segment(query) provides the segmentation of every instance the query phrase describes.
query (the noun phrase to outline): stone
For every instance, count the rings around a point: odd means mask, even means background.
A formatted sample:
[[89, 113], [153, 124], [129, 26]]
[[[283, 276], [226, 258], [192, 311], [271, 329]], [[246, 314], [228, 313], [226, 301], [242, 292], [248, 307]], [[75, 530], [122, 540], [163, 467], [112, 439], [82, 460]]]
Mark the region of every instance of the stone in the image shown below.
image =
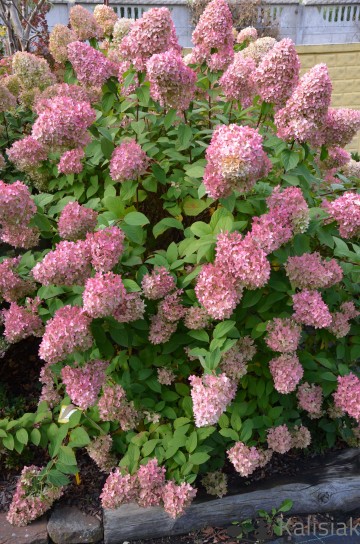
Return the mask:
[[47, 523], [46, 517], [38, 520], [37, 520], [25, 527], [16, 527], [8, 523], [6, 519], [6, 513], [0, 513], [0, 544], [48, 544]]
[[66, 507], [56, 507], [50, 518], [47, 527], [49, 536], [55, 544], [90, 544], [100, 542], [103, 538], [103, 531], [101, 522], [93, 516], [87, 515], [82, 512], [76, 507]]

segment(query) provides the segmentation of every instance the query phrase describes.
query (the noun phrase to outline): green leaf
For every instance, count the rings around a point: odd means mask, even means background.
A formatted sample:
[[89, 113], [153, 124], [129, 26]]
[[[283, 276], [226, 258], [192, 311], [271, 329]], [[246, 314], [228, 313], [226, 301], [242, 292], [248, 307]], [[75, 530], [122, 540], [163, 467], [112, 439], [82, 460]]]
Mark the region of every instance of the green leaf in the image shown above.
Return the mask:
[[235, 321], [227, 320], [217, 324], [214, 330], [213, 334], [213, 338], [220, 338], [224, 336], [233, 329], [235, 325]]
[[126, 215], [125, 215], [124, 219], [125, 223], [131, 226], [143, 226], [150, 223], [149, 219], [142, 213], [140, 212], [131, 212]]
[[197, 432], [195, 431], [193, 431], [185, 443], [186, 449], [189, 453], [191, 453], [195, 450], [197, 446], [198, 440]]
[[337, 381], [337, 377], [332, 373], [330, 372], [324, 372], [320, 374], [320, 378], [324, 380], [329, 381], [335, 382]]
[[162, 234], [167, 230], [170, 228], [175, 228], [181, 230], [185, 229], [184, 228], [181, 222], [178, 220], [174, 218], [164, 218], [156, 224], [153, 228], [153, 234], [155, 238], [156, 238]]
[[199, 199], [195, 199], [189, 196], [188, 196], [184, 199], [183, 204], [183, 210], [186, 215], [191, 217], [193, 216], [197, 216], [209, 206], [209, 202]]
[[143, 445], [142, 450], [142, 455], [145, 457], [149, 456], [154, 450], [157, 445], [160, 441], [160, 439], [150, 439], [152, 440], [149, 440]]
[[182, 124], [179, 125], [177, 129], [179, 146], [177, 146], [177, 150], [183, 150], [188, 148], [193, 137], [193, 134], [191, 129], [190, 126], [186, 125], [182, 123]]
[[100, 324], [93, 321], [91, 324], [91, 329], [97, 346], [100, 351], [107, 359], [111, 359], [114, 355], [114, 348], [112, 343], [107, 336], [103, 328]]
[[114, 150], [115, 147], [113, 143], [106, 138], [104, 136], [100, 141], [101, 145], [101, 149], [105, 158], [108, 159], [110, 159]]
[[41, 434], [38, 428], [33, 428], [30, 434], [30, 439], [32, 443], [36, 446], [37, 446], [40, 444], [41, 438]]
[[5, 438], [3, 438], [2, 442], [4, 447], [12, 451], [14, 448], [14, 439], [12, 435], [10, 434]]
[[91, 442], [91, 440], [88, 434], [84, 428], [82, 427], [76, 427], [71, 431], [70, 436], [69, 446], [72, 447], [83, 447], [87, 445]]
[[281, 506], [276, 510], [279, 512], [286, 512], [290, 511], [293, 506], [293, 501], [289, 499], [285, 499], [282, 503]]
[[242, 423], [240, 416], [236, 410], [236, 404], [233, 408], [233, 412], [232, 412], [230, 421], [231, 425], [232, 428], [236, 431], [240, 431]]
[[70, 483], [69, 479], [63, 473], [56, 469], [53, 469], [49, 471], [47, 478], [50, 483], [55, 486], [60, 487], [67, 485]]
[[210, 458], [210, 457], [211, 456], [204, 452], [195, 452], [194, 454], [190, 455], [189, 460], [189, 462], [195, 465], [200, 465], [207, 462]]
[[198, 179], [203, 177], [205, 167], [201, 165], [197, 165], [195, 164], [186, 169], [186, 175], [190, 177]]
[[27, 430], [23, 428], [18, 430], [17, 429], [16, 436], [17, 440], [22, 444], [27, 445], [29, 439], [28, 432], [26, 431]]
[[239, 440], [239, 436], [237, 432], [234, 429], [230, 428], [222, 428], [221, 430], [220, 428], [219, 434], [226, 438], [230, 438], [232, 440], [237, 441]]
[[292, 170], [293, 169], [298, 165], [300, 158], [299, 154], [295, 151], [285, 150], [281, 152], [281, 159], [286, 171]]
[[190, 228], [194, 235], [200, 238], [203, 236], [210, 235], [212, 234], [212, 230], [210, 226], [210, 225], [200, 221], [197, 221], [192, 224]]
[[167, 131], [173, 124], [175, 120], [177, 115], [177, 111], [174, 109], [170, 109], [166, 115], [164, 119], [164, 126]]
[[76, 465], [77, 463], [75, 454], [73, 450], [70, 446], [61, 446], [59, 450], [59, 454], [58, 455], [59, 461], [65, 464], [66, 465]]

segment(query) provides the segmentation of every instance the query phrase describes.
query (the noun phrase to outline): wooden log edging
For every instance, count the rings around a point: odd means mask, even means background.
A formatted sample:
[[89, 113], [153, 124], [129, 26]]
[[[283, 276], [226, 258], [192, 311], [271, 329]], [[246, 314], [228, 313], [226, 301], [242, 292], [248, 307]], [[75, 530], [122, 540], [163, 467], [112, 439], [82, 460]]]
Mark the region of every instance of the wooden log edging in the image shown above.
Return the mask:
[[104, 510], [104, 544], [118, 544], [123, 541], [183, 534], [209, 526], [225, 526], [236, 520], [240, 521], [254, 516], [259, 509], [270, 510], [274, 507], [279, 507], [283, 500], [290, 498], [293, 502], [292, 514], [307, 514], [337, 510], [350, 512], [360, 505], [360, 458], [358, 449], [351, 449], [342, 452], [315, 458], [301, 465], [299, 475], [294, 478], [284, 477], [271, 478], [263, 482], [258, 482], [222, 499], [215, 499], [194, 501], [183, 516], [175, 520], [171, 519], [161, 507], [142, 508], [134, 504], [124, 505], [115, 510]]

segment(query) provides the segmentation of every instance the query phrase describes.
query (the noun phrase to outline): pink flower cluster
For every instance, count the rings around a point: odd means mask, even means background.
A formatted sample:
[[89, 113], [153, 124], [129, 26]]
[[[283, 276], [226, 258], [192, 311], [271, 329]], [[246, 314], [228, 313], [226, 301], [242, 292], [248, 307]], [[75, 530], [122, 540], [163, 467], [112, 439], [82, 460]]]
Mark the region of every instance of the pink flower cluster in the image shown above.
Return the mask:
[[83, 308], [86, 313], [93, 318], [97, 318], [111, 316], [122, 302], [126, 293], [120, 275], [115, 274], [112, 272], [108, 272], [104, 274], [98, 272], [94, 277], [87, 279], [85, 285], [85, 289], [83, 293]]
[[113, 269], [115, 265], [119, 262], [120, 257], [124, 249], [124, 242], [125, 234], [121, 229], [115, 226], [107, 227], [94, 233], [88, 233], [86, 239], [90, 251], [91, 259], [91, 263], [97, 272], [107, 272]]
[[283, 454], [290, 450], [292, 447], [292, 438], [287, 426], [285, 424], [269, 429], [267, 433], [267, 440], [269, 448], [275, 452]]
[[76, 34], [78, 39], [85, 41], [96, 37], [102, 33], [99, 27], [93, 14], [87, 9], [79, 5], [71, 7], [70, 14], [70, 24], [72, 29]]
[[104, 421], [115, 421], [119, 422], [121, 428], [125, 431], [134, 429], [140, 416], [131, 403], [128, 402], [126, 398], [126, 393], [121, 385], [116, 384], [116, 385], [103, 387], [103, 393], [98, 402], [99, 416]]
[[308, 412], [308, 416], [312, 419], [317, 419], [321, 417], [323, 413], [322, 409], [323, 395], [321, 386], [320, 386], [306, 382], [299, 386], [296, 394], [298, 400], [298, 404], [301, 409]]
[[122, 182], [128, 180], [136, 180], [146, 172], [149, 162], [149, 158], [138, 143], [133, 139], [122, 143], [113, 150], [110, 162], [110, 177], [117, 182]]
[[148, 79], [150, 83], [150, 93], [152, 98], [160, 103], [160, 105], [166, 108], [173, 108], [179, 111], [187, 110], [191, 101], [193, 100], [195, 92], [195, 85], [197, 77], [195, 72], [185, 65], [179, 53], [173, 50], [170, 50], [165, 52], [154, 55], [147, 61], [146, 66]]
[[288, 141], [295, 140], [302, 142], [309, 141], [313, 143], [321, 143], [322, 136], [320, 130], [325, 122], [326, 117], [331, 98], [332, 87], [327, 68], [325, 64], [318, 64], [303, 75], [296, 88], [283, 109], [279, 110], [275, 115], [275, 122], [277, 129], [277, 135], [281, 138]]
[[173, 293], [166, 295], [164, 299], [159, 303], [158, 310], [164, 318], [166, 320], [172, 322], [176, 322], [183, 318], [186, 310], [182, 304], [181, 297], [183, 290], [178, 290]]
[[191, 395], [193, 403], [193, 409], [196, 427], [202, 427], [208, 425], [216, 424], [222, 414], [234, 398], [236, 394], [237, 387], [236, 383], [230, 380], [224, 373], [217, 376], [208, 374], [198, 377], [193, 375], [188, 378], [191, 385]]
[[85, 154], [84, 150], [82, 148], [78, 148], [65, 152], [61, 157], [58, 166], [58, 172], [65, 174], [76, 174], [80, 173], [83, 169], [82, 159], [84, 158]]
[[16, 247], [28, 248], [37, 245], [39, 237], [39, 230], [35, 227], [30, 227], [29, 223], [35, 214], [37, 209], [30, 195], [29, 189], [24, 183], [17, 181], [11, 184], [7, 184], [0, 180], [0, 223], [1, 227], [0, 234], [0, 240]]
[[52, 29], [49, 36], [49, 50], [55, 61], [62, 64], [66, 62], [68, 58], [67, 46], [78, 39], [74, 31], [70, 29], [66, 26], [61, 24], [56, 24]]
[[91, 320], [80, 307], [67, 305], [57, 310], [52, 318], [46, 323], [45, 332], [42, 339], [39, 350], [39, 356], [47, 362], [52, 364], [62, 360], [75, 351], [85, 351], [91, 347], [93, 340], [90, 329], [90, 324]]
[[26, 525], [40, 516], [50, 509], [55, 500], [61, 497], [63, 493], [63, 488], [50, 485], [50, 484], [41, 485], [39, 479], [42, 469], [32, 465], [33, 466], [25, 466], [22, 471], [16, 487], [8, 513], [6, 517], [10, 524], [21, 527]]
[[145, 274], [142, 280], [141, 286], [145, 297], [149, 299], [154, 300], [162, 298], [168, 294], [175, 289], [175, 281], [172, 275], [168, 271], [165, 267], [155, 267], [151, 274]]
[[98, 215], [96, 211], [78, 204], [78, 202], [69, 202], [63, 209], [58, 220], [58, 229], [60, 237], [70, 241], [74, 241], [85, 238], [87, 233], [91, 232], [95, 229]]
[[151, 320], [149, 332], [149, 340], [152, 344], [156, 345], [166, 343], [170, 338], [177, 328], [177, 321], [173, 322], [167, 320], [161, 312], [160, 312], [150, 318]]
[[164, 52], [172, 49], [179, 53], [181, 50], [177, 40], [175, 28], [169, 10], [164, 8], [153, 8], [145, 12], [141, 19], [136, 20], [132, 25], [130, 31], [122, 40], [119, 48], [120, 52], [124, 59], [132, 62], [137, 70], [145, 70], [146, 62], [152, 55]]
[[294, 354], [283, 354], [278, 357], [273, 359], [269, 362], [269, 366], [274, 382], [275, 389], [282, 394], [287, 394], [294, 391], [303, 376], [304, 371], [302, 366], [299, 361], [298, 357]]
[[117, 463], [116, 458], [111, 453], [112, 443], [112, 439], [110, 435], [100, 435], [87, 446], [86, 445], [86, 450], [89, 456], [96, 464], [102, 472], [109, 473], [112, 469]]
[[38, 115], [47, 109], [48, 100], [57, 97], [68, 97], [72, 99], [77, 102], [91, 102], [92, 96], [93, 93], [91, 89], [86, 90], [86, 89], [76, 84], [58, 83], [48, 87], [40, 94], [38, 99], [36, 99], [34, 108]]
[[246, 477], [252, 474], [257, 468], [265, 466], [272, 456], [272, 452], [270, 450], [264, 451], [253, 446], [251, 447], [246, 446], [243, 442], [236, 442], [234, 446], [229, 450], [227, 452], [228, 457], [235, 469], [242, 477]]
[[301, 425], [300, 427], [296, 426], [293, 429], [291, 433], [292, 439], [292, 448], [304, 449], [308, 447], [310, 445], [311, 441], [311, 434], [310, 432], [305, 426]]
[[323, 136], [325, 145], [329, 147], [336, 146], [344, 147], [350, 143], [360, 128], [360, 111], [346, 108], [338, 108], [340, 109], [329, 108], [326, 117], [323, 129]]
[[101, 496], [102, 506], [105, 508], [116, 508], [124, 504], [131, 502], [137, 502], [139, 506], [146, 507], [163, 504], [165, 510], [173, 519], [182, 514], [187, 506], [189, 506], [196, 494], [196, 489], [192, 488], [189, 484], [184, 483], [177, 485], [172, 481], [165, 482], [165, 469], [158, 466], [157, 459], [151, 459], [145, 465], [141, 465], [137, 472], [133, 475], [125, 474], [118, 468], [110, 474], [105, 483]]
[[84, 411], [96, 403], [100, 391], [106, 380], [106, 376], [105, 371], [109, 363], [97, 360], [86, 363], [83, 367], [73, 368], [66, 365], [61, 371], [61, 376], [66, 388], [66, 393], [70, 396], [71, 402], [78, 406]]
[[57, 244], [55, 250], [50, 251], [41, 262], [38, 262], [32, 270], [32, 274], [35, 280], [44, 285], [64, 285], [69, 286], [78, 284], [82, 286], [91, 273], [90, 256], [89, 246], [87, 241], [79, 240], [75, 242], [69, 241], [62, 241]]
[[42, 384], [41, 394], [39, 399], [39, 403], [43, 401], [47, 402], [50, 408], [53, 408], [59, 404], [61, 400], [60, 394], [58, 392], [54, 382], [54, 378], [50, 363], [46, 363], [42, 368], [40, 372], [39, 380]]
[[299, 323], [317, 328], [328, 328], [332, 321], [332, 317], [328, 307], [323, 300], [319, 292], [306, 289], [293, 295], [293, 307], [295, 311], [292, 317]]
[[15, 107], [17, 103], [15, 98], [7, 88], [1, 85], [0, 88], [0, 112], [4, 112], [10, 110], [10, 109]]
[[205, 488], [208, 494], [217, 496], [220, 498], [227, 494], [227, 483], [228, 479], [227, 475], [219, 470], [220, 471], [211, 472], [207, 473], [201, 480], [202, 484]]
[[198, 300], [204, 307], [209, 316], [215, 319], [222, 320], [230, 317], [235, 308], [241, 299], [243, 287], [238, 285], [236, 279], [227, 272], [224, 267], [218, 266], [210, 263], [202, 266], [201, 270], [197, 278], [197, 282], [195, 288], [195, 292]]
[[163, 385], [170, 385], [175, 381], [176, 377], [174, 373], [169, 369], [165, 368], [158, 368], [157, 371], [157, 375], [159, 383]]
[[207, 163], [205, 169], [203, 181], [208, 195], [216, 199], [228, 196], [234, 191], [242, 193], [249, 192], [257, 181], [268, 174], [271, 168], [271, 163], [262, 147], [262, 136], [254, 128], [233, 124], [228, 125], [218, 125], [214, 130], [210, 144], [206, 151]]
[[341, 338], [347, 335], [350, 331], [351, 326], [350, 321], [359, 315], [359, 312], [357, 311], [353, 302], [345, 302], [340, 307], [340, 311], [332, 314], [332, 321], [329, 327], [329, 331], [333, 334], [338, 338]]
[[192, 40], [195, 47], [191, 53], [195, 61], [201, 63], [205, 60], [212, 71], [225, 69], [232, 60], [234, 55], [233, 46], [234, 39], [232, 29], [232, 17], [228, 3], [224, 0], [212, 0], [206, 7], [201, 15], [198, 23], [192, 35]]
[[102, 53], [89, 45], [80, 41], [76, 41], [69, 44], [67, 48], [68, 54], [68, 58], [72, 65], [76, 74], [78, 81], [85, 86], [102, 87], [109, 77], [117, 75], [117, 69], [116, 64], [107, 59]]
[[275, 44], [273, 48], [264, 56], [253, 75], [254, 80], [258, 93], [265, 102], [273, 103], [277, 106], [282, 106], [291, 95], [299, 80], [300, 61], [293, 42], [290, 38], [285, 38]]
[[191, 330], [197, 330], [205, 328], [209, 323], [210, 317], [205, 309], [200, 307], [192, 306], [187, 308], [184, 317], [184, 323], [187, 328]]
[[342, 280], [343, 272], [341, 268], [337, 263], [335, 259], [330, 259], [329, 261], [323, 260], [318, 252], [313, 253], [306, 253], [300, 256], [289, 257], [285, 265], [286, 273], [293, 287], [297, 287], [301, 289], [311, 289], [328, 288]]
[[275, 214], [275, 217], [280, 218], [285, 225], [291, 228], [294, 234], [303, 233], [307, 230], [309, 223], [309, 209], [301, 189], [296, 187], [290, 187], [282, 190], [280, 186], [276, 186], [271, 194], [266, 201], [270, 211], [270, 214]]
[[106, 5], [96, 4], [93, 14], [96, 21], [98, 25], [104, 34], [107, 35], [111, 35], [115, 24], [118, 19], [117, 15], [112, 7]]
[[240, 101], [243, 108], [247, 108], [251, 105], [256, 93], [255, 83], [254, 82], [253, 77], [256, 67], [255, 62], [250, 58], [245, 58], [241, 52], [237, 52], [234, 56], [232, 63], [228, 67], [220, 79], [219, 83], [228, 101], [235, 100]]
[[301, 332], [301, 327], [291, 319], [287, 318], [283, 319], [279, 318], [275, 318], [267, 323], [267, 334], [265, 341], [269, 348], [276, 352], [285, 353], [292, 353], [296, 351], [300, 342]]
[[239, 381], [247, 372], [247, 363], [254, 357], [256, 350], [253, 339], [248, 336], [243, 336], [235, 345], [222, 355], [220, 366], [220, 368], [232, 381]]
[[338, 222], [340, 235], [345, 238], [349, 238], [359, 236], [360, 232], [360, 194], [350, 192], [346, 192], [342, 195], [331, 202], [324, 202], [323, 206], [326, 210], [332, 219]]
[[131, 322], [143, 319], [145, 310], [145, 304], [141, 297], [140, 293], [136, 292], [130, 293], [125, 293], [121, 302], [114, 312], [113, 316], [117, 321], [122, 322]]
[[338, 376], [337, 380], [338, 382], [337, 389], [334, 395], [335, 406], [355, 419], [360, 423], [360, 380], [353, 372], [345, 376]]
[[256, 28], [252, 27], [245, 27], [238, 33], [236, 41], [241, 44], [245, 42], [252, 42], [256, 40], [258, 36], [258, 34]]
[[15, 258], [5, 258], [0, 264], [0, 297], [1, 297], [8, 302], [14, 302], [33, 292], [35, 288], [34, 282], [22, 279], [15, 269], [18, 267], [21, 258], [20, 256]]
[[32, 132], [32, 136], [46, 147], [52, 150], [58, 150], [83, 147], [89, 143], [89, 136], [87, 132], [88, 127], [94, 122], [96, 115], [88, 102], [74, 100], [72, 97], [57, 96], [52, 99], [42, 101], [42, 110], [39, 115], [33, 126]]
[[31, 136], [27, 136], [24, 138], [14, 142], [10, 148], [6, 152], [9, 159], [15, 165], [18, 170], [26, 172], [40, 165], [41, 162], [47, 159], [47, 152], [43, 145]]
[[41, 337], [43, 332], [43, 326], [42, 321], [37, 312], [40, 303], [40, 299], [34, 299], [36, 300], [27, 299], [25, 307], [19, 306], [14, 302], [11, 303], [9, 309], [2, 310], [2, 314], [4, 327], [4, 336], [8, 343], [15, 343], [30, 336], [34, 336]]
[[258, 65], [267, 53], [276, 45], [277, 41], [275, 38], [266, 36], [268, 37], [257, 38], [256, 41], [250, 43], [246, 48], [241, 51], [244, 57], [253, 59], [256, 65]]

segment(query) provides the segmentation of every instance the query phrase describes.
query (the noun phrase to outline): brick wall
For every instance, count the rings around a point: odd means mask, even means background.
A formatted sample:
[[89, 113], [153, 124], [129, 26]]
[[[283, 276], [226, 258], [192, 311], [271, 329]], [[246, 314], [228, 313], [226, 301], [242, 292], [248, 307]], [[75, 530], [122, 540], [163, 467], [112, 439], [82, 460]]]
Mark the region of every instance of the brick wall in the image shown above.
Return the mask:
[[[317, 45], [297, 46], [297, 50], [300, 56], [301, 62], [302, 73], [316, 64], [321, 63], [327, 64], [333, 85], [332, 106], [337, 107], [347, 107], [356, 109], [360, 109], [360, 43], [352, 43], [354, 44], [322, 45]], [[360, 138], [358, 135], [348, 147], [349, 151], [358, 151], [360, 154]]]

